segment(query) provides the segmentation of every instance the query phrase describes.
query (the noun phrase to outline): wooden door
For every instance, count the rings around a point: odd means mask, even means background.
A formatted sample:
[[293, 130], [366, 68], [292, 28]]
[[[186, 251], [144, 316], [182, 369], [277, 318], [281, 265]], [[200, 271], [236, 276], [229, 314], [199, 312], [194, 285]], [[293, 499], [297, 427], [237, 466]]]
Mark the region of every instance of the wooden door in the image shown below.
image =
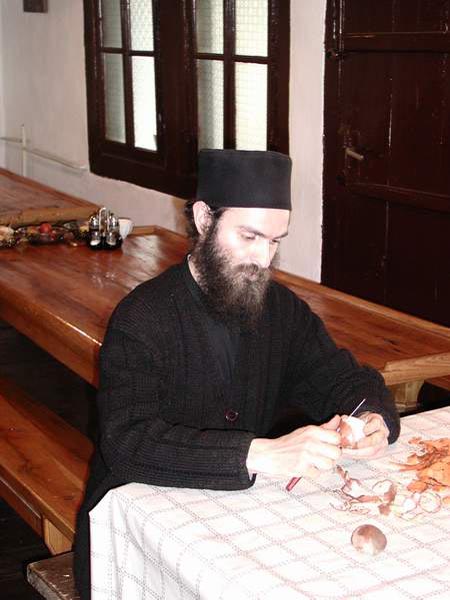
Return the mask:
[[322, 282], [330, 286], [450, 326], [450, 0], [328, 0], [327, 11], [325, 107], [324, 228]]

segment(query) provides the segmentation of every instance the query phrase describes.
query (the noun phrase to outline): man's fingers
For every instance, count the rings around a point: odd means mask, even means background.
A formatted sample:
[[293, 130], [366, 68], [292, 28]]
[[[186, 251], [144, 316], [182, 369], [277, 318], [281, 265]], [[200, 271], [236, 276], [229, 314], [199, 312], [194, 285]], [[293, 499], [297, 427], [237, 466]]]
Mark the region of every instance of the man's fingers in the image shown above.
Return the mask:
[[297, 463], [294, 468], [295, 472], [310, 476], [310, 470], [314, 469], [316, 476], [319, 472], [332, 470], [335, 466], [337, 461], [340, 457], [342, 452], [339, 448], [332, 446], [328, 446], [324, 444], [320, 444], [308, 450], [309, 451], [301, 451], [297, 457]]
[[333, 430], [323, 429], [319, 427], [315, 433], [314, 439], [325, 444], [329, 444], [335, 446], [339, 446], [341, 442], [341, 436], [337, 431]]
[[306, 446], [308, 454], [314, 457], [317, 456], [326, 458], [335, 461], [339, 459], [341, 455], [342, 451], [340, 445], [330, 444], [317, 441]]
[[329, 430], [333, 430], [336, 431], [340, 424], [341, 419], [339, 415], [335, 415], [328, 422], [321, 424], [321, 428]]
[[[339, 459], [342, 453], [340, 446], [340, 435], [333, 429], [326, 429], [316, 426], [308, 426], [300, 429], [288, 434], [289, 440], [289, 444], [284, 447], [286, 460], [293, 460], [292, 466], [288, 468], [292, 474], [314, 476], [318, 476], [316, 472], [331, 470]], [[310, 474], [310, 469], [314, 470]]]
[[357, 448], [353, 449], [349, 448], [343, 448], [343, 456], [349, 458], [353, 460], [366, 459], [374, 459], [383, 456], [385, 452], [387, 445], [383, 445], [379, 446], [373, 446], [362, 448]]
[[331, 469], [341, 456], [342, 450], [339, 443], [327, 443], [319, 439], [314, 440], [311, 440], [303, 446], [298, 455], [299, 462], [309, 463], [314, 465], [320, 469]]
[[337, 460], [341, 456], [341, 452], [339, 452], [338, 456], [330, 456], [322, 454], [317, 454], [312, 457], [312, 465], [321, 471], [334, 469]]
[[319, 426], [311, 425], [303, 428], [300, 428], [294, 431], [290, 434], [288, 434], [291, 438], [293, 444], [297, 445], [299, 442], [303, 445], [313, 444], [319, 442], [326, 444], [336, 445], [340, 445], [340, 435], [333, 427], [329, 429], [324, 427], [323, 425]]
[[366, 436], [377, 431], [384, 431], [388, 436], [389, 431], [381, 415], [375, 414], [367, 414], [363, 419], [365, 422], [364, 432]]
[[305, 471], [303, 475], [311, 479], [318, 479], [320, 475], [321, 471], [317, 468], [314, 466], [310, 465]]
[[357, 442], [357, 446], [358, 448], [373, 446], [381, 444], [385, 442], [387, 443], [387, 437], [386, 432], [378, 430], [366, 436]]

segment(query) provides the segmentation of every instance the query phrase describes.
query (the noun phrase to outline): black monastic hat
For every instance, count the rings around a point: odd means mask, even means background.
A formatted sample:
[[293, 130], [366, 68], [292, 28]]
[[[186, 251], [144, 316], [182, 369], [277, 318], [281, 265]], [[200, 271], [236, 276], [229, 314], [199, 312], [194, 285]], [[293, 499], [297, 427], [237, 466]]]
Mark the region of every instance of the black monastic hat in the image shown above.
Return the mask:
[[198, 181], [196, 199], [201, 200], [210, 206], [219, 207], [272, 208], [291, 210], [291, 199], [290, 184], [292, 163], [289, 156], [273, 151], [252, 151], [224, 149], [201, 149], [198, 156]]

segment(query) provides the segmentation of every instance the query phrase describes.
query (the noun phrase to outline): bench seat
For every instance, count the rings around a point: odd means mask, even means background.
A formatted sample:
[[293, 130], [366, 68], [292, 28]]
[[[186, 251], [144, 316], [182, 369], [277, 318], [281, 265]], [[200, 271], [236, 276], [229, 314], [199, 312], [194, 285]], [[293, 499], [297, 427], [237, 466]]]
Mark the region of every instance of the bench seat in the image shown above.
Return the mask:
[[92, 443], [86, 437], [44, 406], [36, 403], [13, 383], [0, 377], [0, 494], [43, 539], [52, 554], [58, 554], [71, 549], [74, 539], [76, 515], [82, 500], [88, 473], [88, 465], [93, 449]]
[[80, 596], [75, 587], [73, 572], [73, 552], [68, 552], [63, 554], [31, 563], [27, 567], [27, 581], [47, 600], [80, 600]]

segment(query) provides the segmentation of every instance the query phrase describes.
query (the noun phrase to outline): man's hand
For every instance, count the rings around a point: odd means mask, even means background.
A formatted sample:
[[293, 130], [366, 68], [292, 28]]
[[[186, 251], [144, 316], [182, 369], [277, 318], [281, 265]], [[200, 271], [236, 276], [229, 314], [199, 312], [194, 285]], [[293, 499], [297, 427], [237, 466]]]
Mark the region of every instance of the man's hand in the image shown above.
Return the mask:
[[250, 446], [246, 464], [249, 473], [263, 473], [269, 475], [286, 477], [301, 476], [317, 477], [321, 471], [333, 469], [341, 455], [340, 436], [337, 431], [340, 421], [340, 417], [336, 415], [328, 422], [320, 426], [311, 426], [302, 427], [288, 434], [275, 439], [258, 438], [253, 440]]
[[381, 415], [376, 413], [364, 412], [357, 416], [365, 422], [364, 431], [365, 436], [356, 444], [356, 448], [347, 448], [343, 449], [343, 455], [353, 459], [367, 459], [379, 457], [383, 455], [388, 445], [388, 441], [389, 431]]

